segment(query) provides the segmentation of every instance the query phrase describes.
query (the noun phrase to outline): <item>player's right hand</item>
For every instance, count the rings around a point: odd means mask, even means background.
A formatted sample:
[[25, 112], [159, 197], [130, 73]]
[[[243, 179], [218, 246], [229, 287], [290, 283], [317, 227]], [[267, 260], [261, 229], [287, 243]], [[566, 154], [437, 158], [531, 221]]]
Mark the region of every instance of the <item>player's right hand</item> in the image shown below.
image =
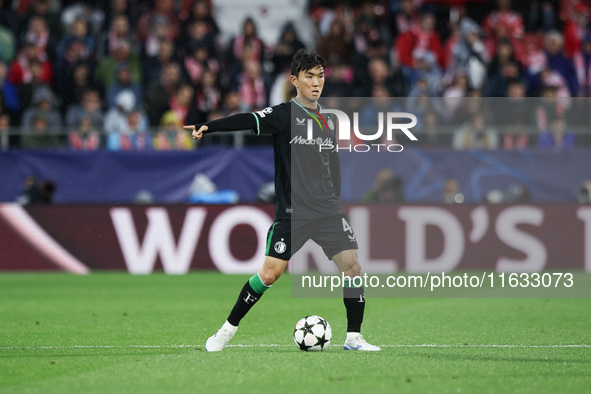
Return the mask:
[[208, 130], [208, 126], [202, 124], [198, 130], [195, 125], [186, 125], [182, 127], [188, 130], [192, 130], [192, 138], [196, 140], [198, 140], [202, 138], [203, 137], [203, 133]]

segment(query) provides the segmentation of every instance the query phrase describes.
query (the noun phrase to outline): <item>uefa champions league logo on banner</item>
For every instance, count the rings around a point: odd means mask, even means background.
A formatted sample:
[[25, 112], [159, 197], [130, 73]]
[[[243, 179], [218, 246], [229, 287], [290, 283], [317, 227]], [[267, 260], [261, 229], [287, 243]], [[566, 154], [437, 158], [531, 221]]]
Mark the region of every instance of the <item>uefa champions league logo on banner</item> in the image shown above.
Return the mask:
[[[344, 150], [352, 152], [386, 151], [394, 153], [403, 151], [403, 146], [394, 142], [394, 134], [396, 131], [404, 133], [409, 140], [414, 141], [418, 140], [414, 134], [409, 130], [417, 125], [417, 119], [415, 115], [405, 112], [379, 112], [377, 118], [377, 130], [372, 134], [368, 134], [366, 130], [360, 130], [359, 119], [359, 112], [353, 112], [353, 120], [352, 125], [348, 114], [343, 111], [334, 109], [322, 109], [319, 114], [332, 114], [338, 119], [338, 128], [337, 133], [338, 141], [344, 142], [345, 144], [340, 146], [333, 146], [332, 141], [328, 143], [317, 144], [320, 150], [336, 149], [338, 151]], [[313, 140], [313, 128], [312, 121], [308, 119], [307, 130], [307, 140]], [[351, 129], [357, 139], [367, 142], [346, 145], [347, 141], [352, 141]], [[331, 117], [327, 117], [327, 127], [333, 132], [335, 128], [335, 123]], [[387, 143], [379, 143], [383, 138], [384, 133]], [[400, 122], [405, 120], [409, 120], [406, 122]]]

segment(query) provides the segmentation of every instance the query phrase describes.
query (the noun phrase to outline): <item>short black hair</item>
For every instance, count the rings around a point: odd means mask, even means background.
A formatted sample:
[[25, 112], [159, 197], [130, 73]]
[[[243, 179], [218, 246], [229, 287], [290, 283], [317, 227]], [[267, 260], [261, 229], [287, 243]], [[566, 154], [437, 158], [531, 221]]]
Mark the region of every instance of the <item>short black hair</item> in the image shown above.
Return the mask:
[[298, 76], [301, 71], [305, 71], [310, 70], [318, 66], [325, 68], [326, 66], [326, 61], [319, 55], [315, 52], [308, 49], [302, 48], [297, 51], [294, 56], [291, 63], [291, 75]]

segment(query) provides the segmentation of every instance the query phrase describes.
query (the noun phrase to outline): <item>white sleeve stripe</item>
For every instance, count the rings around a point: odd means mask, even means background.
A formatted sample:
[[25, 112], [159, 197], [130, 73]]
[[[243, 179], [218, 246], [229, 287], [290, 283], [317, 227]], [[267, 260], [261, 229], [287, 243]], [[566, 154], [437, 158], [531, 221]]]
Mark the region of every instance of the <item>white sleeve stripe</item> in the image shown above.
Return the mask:
[[252, 113], [252, 114], [255, 118], [257, 126], [256, 132], [255, 134], [255, 130], [252, 130], [252, 133], [256, 136], [260, 135], [260, 125], [259, 120], [256, 114], [257, 113]]

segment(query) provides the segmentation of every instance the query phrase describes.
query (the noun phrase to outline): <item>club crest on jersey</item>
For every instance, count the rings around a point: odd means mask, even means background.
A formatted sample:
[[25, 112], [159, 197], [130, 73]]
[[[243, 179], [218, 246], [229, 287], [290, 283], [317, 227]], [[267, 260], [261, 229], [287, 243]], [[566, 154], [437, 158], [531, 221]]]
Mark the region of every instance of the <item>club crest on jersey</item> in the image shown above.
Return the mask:
[[285, 252], [286, 250], [286, 245], [283, 241], [279, 241], [275, 243], [274, 248], [274, 249], [276, 253], [281, 254]]
[[335, 129], [335, 125], [332, 119], [333, 118], [328, 117], [327, 124], [328, 128], [332, 131], [336, 130]]

